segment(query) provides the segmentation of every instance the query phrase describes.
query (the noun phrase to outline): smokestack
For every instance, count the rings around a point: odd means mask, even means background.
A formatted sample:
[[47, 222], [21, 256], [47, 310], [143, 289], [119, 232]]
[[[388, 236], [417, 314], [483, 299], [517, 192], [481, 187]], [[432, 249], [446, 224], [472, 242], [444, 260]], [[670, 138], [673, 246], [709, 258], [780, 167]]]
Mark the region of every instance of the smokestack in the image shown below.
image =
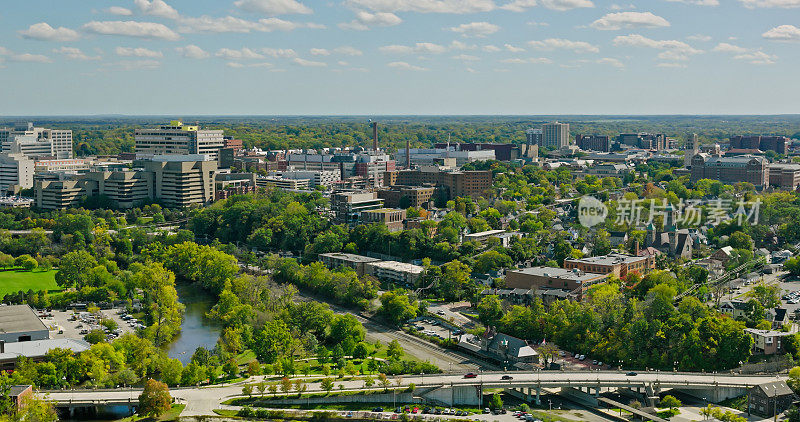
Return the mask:
[[373, 150], [377, 151], [378, 149], [378, 141], [377, 126], [377, 122], [373, 122], [372, 124], [373, 132]]
[[411, 164], [410, 157], [410, 140], [411, 139], [407, 138], [406, 145], [406, 169], [410, 169], [410, 162]]

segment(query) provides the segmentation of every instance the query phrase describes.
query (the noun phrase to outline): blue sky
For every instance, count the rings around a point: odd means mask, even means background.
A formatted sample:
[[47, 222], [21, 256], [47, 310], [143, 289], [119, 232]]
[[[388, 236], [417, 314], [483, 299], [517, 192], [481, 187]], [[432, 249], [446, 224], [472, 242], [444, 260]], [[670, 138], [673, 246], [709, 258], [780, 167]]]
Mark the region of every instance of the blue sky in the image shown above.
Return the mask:
[[800, 0], [655, 0], [641, 1], [589, 0], [30, 0], [5, 3], [0, 13], [0, 115], [164, 114], [169, 115], [216, 114], [759, 114], [798, 113], [800, 53]]

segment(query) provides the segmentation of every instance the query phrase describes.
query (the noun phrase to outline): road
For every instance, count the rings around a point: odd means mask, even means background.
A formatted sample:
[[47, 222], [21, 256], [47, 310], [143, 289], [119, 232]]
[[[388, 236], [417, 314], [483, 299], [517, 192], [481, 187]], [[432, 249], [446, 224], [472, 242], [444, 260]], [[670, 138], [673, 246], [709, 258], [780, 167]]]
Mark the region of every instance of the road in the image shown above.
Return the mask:
[[[430, 386], [481, 386], [485, 388], [534, 388], [538, 386], [545, 388], [555, 388], [565, 386], [633, 387], [656, 384], [665, 389], [678, 387], [683, 388], [712, 388], [716, 386], [743, 388], [786, 378], [777, 376], [744, 375], [700, 373], [645, 372], [632, 377], [618, 371], [577, 371], [573, 372], [551, 371], [539, 372], [509, 372], [513, 379], [509, 380], [501, 379], [506, 373], [499, 372], [481, 373], [475, 378], [466, 378], [462, 375], [451, 375], [443, 374], [423, 376], [405, 376], [396, 378], [401, 388], [413, 383], [419, 388]], [[234, 385], [178, 389], [172, 390], [172, 395], [187, 405], [182, 415], [189, 416], [212, 415], [214, 409], [219, 408], [221, 402], [233, 397], [242, 396], [242, 387], [245, 381]], [[133, 400], [141, 393], [139, 389], [118, 389], [106, 391], [83, 390], [55, 391], [49, 393], [49, 399], [64, 403], [72, 401], [87, 402], [94, 400], [122, 401]], [[336, 390], [351, 391], [365, 391], [364, 381], [359, 379], [335, 381]], [[315, 382], [309, 379], [308, 392], [323, 392], [317, 377]], [[263, 377], [255, 377], [249, 382], [259, 382]], [[380, 390], [374, 386], [372, 390]]]

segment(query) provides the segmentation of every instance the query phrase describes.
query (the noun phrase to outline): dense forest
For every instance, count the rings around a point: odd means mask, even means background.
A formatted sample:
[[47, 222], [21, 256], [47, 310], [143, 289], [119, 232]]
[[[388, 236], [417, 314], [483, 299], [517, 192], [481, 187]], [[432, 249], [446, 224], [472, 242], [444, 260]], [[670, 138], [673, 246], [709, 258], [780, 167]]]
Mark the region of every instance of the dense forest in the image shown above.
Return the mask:
[[556, 120], [570, 123], [571, 134], [597, 134], [613, 136], [628, 132], [659, 132], [680, 140], [685, 139], [687, 133], [698, 133], [703, 143], [720, 142], [735, 134], [774, 134], [800, 138], [800, 115], [760, 116], [566, 116], [331, 116], [221, 117], [199, 116], [128, 117], [120, 116], [76, 117], [25, 117], [0, 119], [0, 127], [27, 120], [34, 121], [39, 126], [72, 129], [74, 133], [74, 148], [77, 156], [117, 154], [121, 152], [132, 152], [134, 148], [134, 129], [141, 127], [152, 127], [176, 118], [182, 118], [186, 122], [197, 123], [208, 129], [223, 129], [227, 135], [242, 139], [247, 148], [278, 149], [362, 146], [371, 145], [371, 130], [368, 124], [370, 118], [378, 122], [380, 145], [391, 150], [404, 147], [406, 139], [410, 139], [412, 147], [428, 146], [435, 142], [484, 142], [522, 143], [525, 139], [525, 129]]

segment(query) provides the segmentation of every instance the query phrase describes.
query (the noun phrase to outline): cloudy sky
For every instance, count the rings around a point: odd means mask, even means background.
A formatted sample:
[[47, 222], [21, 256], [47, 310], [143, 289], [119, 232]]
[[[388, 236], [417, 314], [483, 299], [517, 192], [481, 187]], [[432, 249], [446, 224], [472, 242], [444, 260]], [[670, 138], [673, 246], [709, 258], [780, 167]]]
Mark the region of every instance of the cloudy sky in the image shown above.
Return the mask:
[[28, 0], [3, 3], [0, 21], [0, 115], [101, 114], [613, 114], [767, 114], [800, 112], [800, 0], [366, 0]]

